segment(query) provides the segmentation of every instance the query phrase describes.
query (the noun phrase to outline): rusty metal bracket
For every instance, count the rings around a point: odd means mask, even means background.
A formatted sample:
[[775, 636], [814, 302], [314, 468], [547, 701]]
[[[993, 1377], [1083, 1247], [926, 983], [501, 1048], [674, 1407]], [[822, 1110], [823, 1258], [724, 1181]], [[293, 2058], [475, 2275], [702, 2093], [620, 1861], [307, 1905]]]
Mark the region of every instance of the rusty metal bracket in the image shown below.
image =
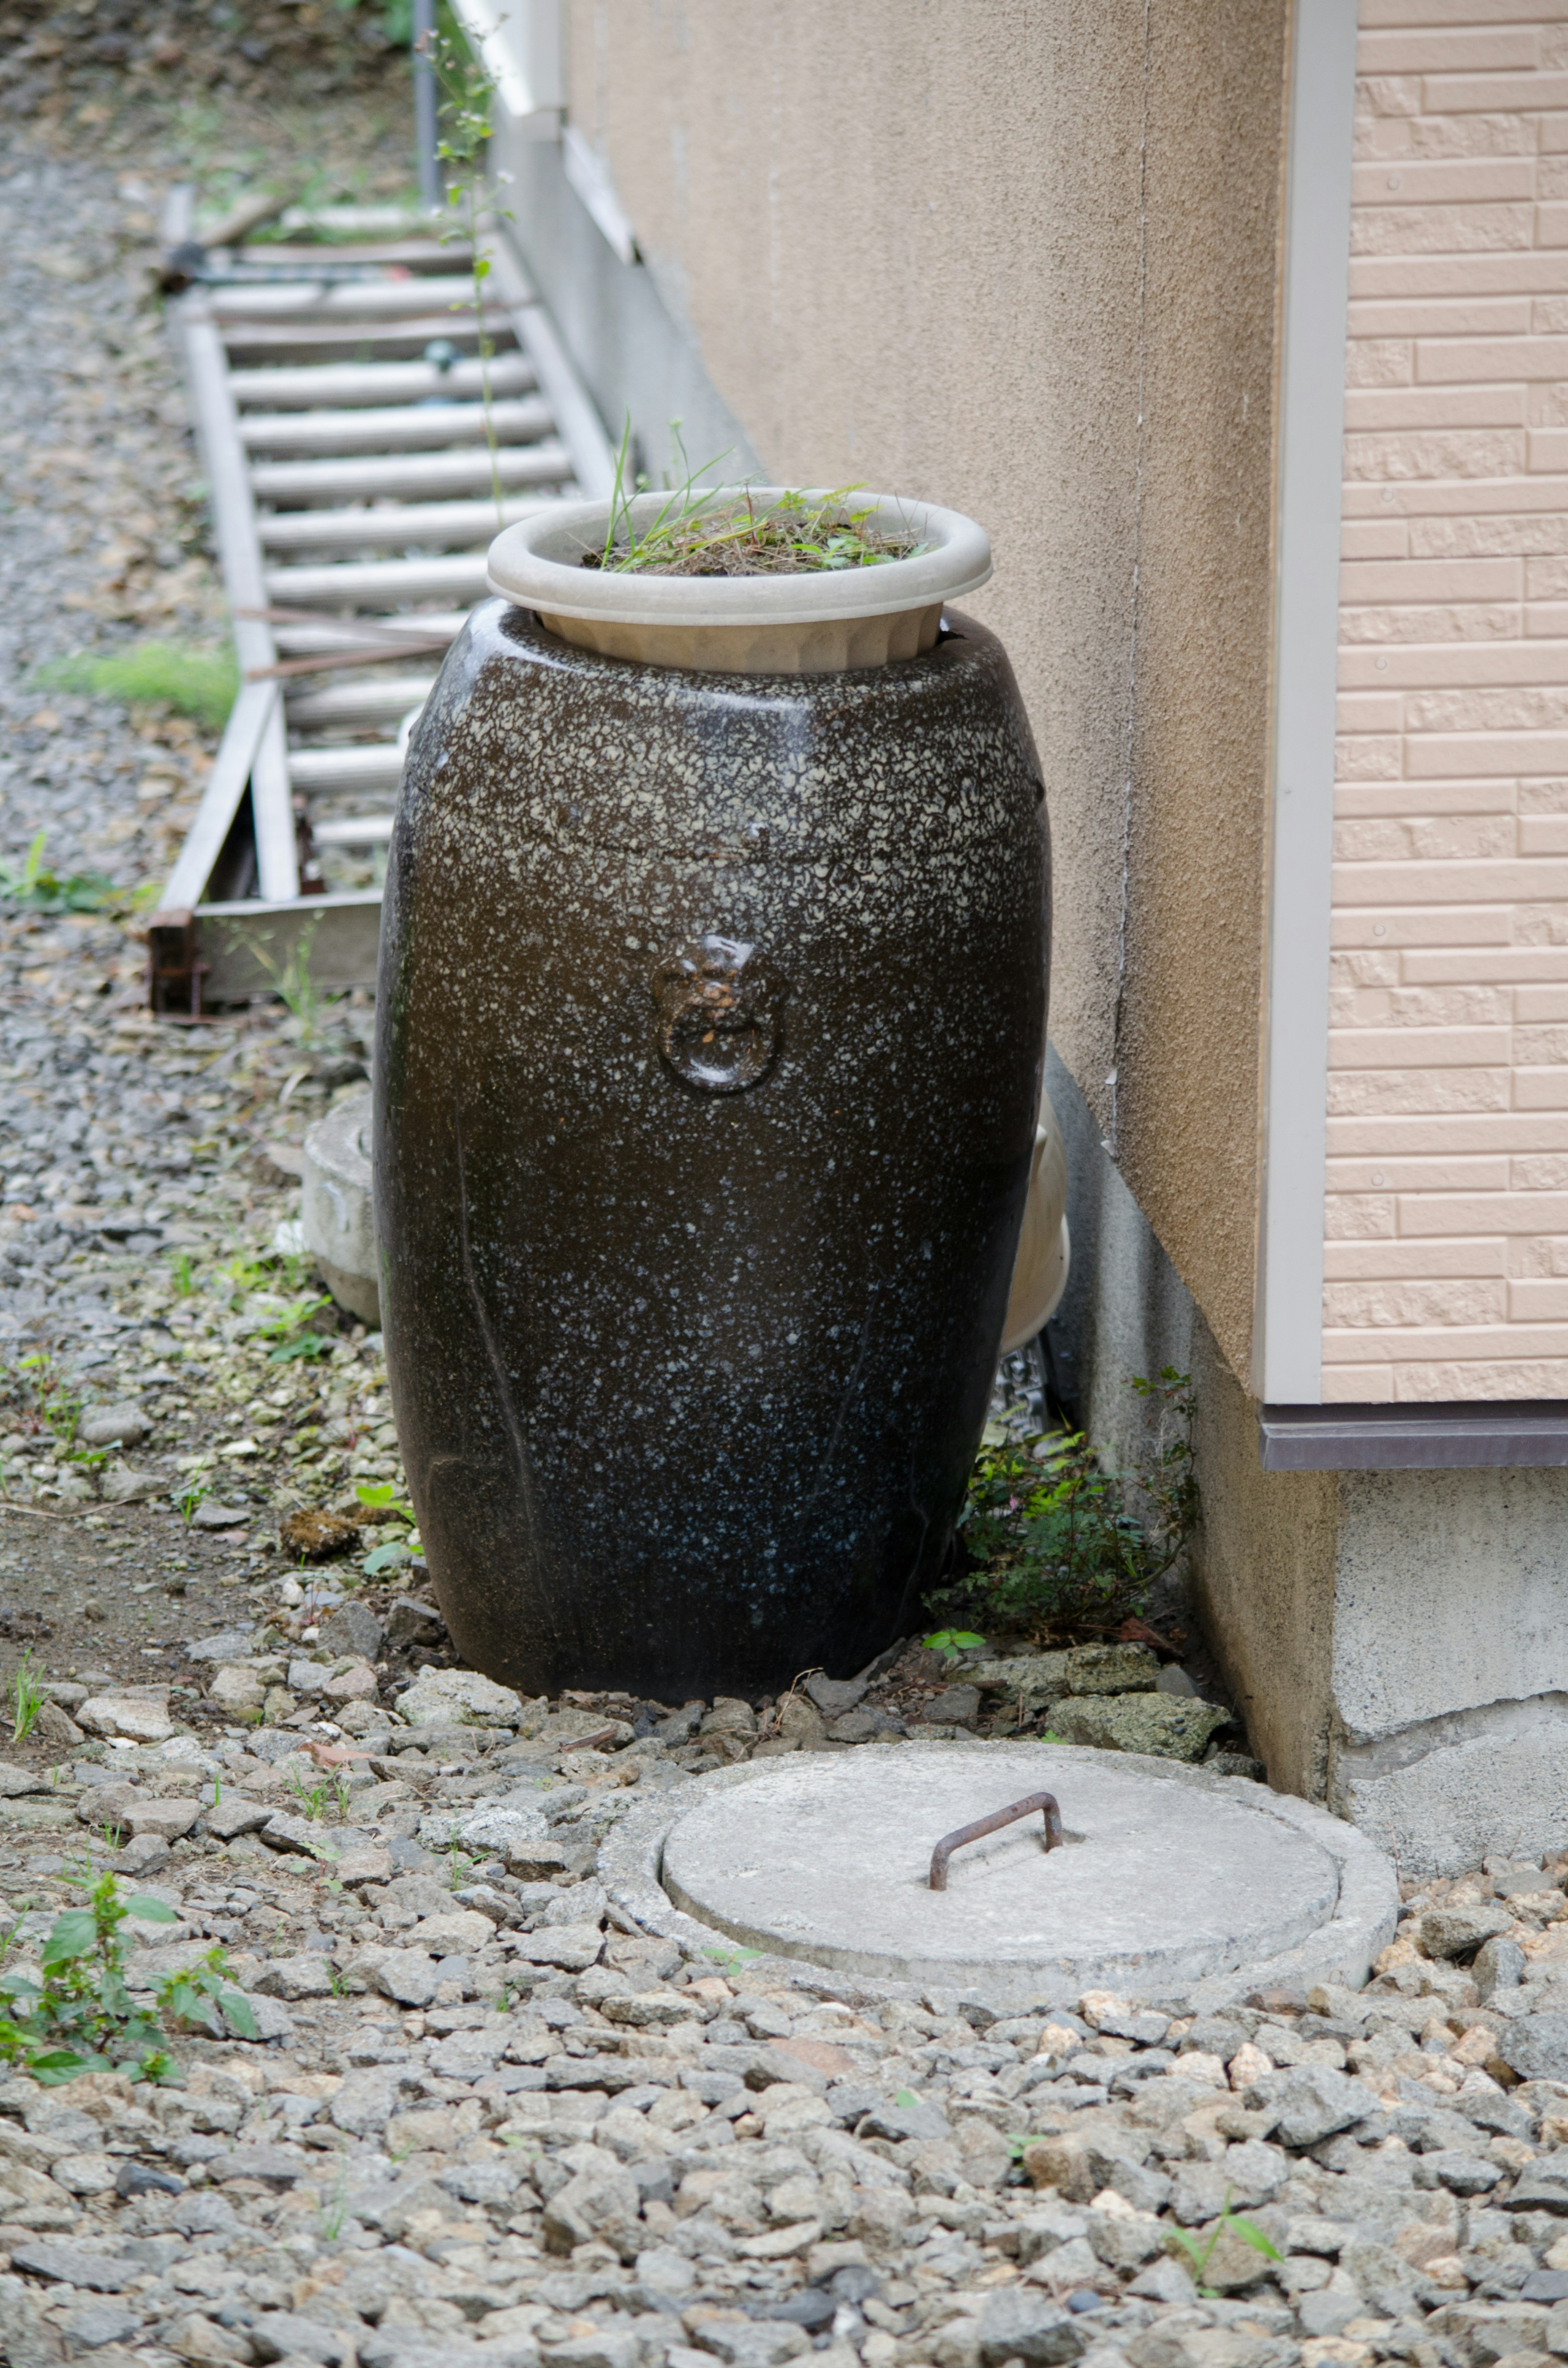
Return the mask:
[[934, 1850], [929, 1869], [929, 1886], [934, 1892], [946, 1890], [949, 1861], [955, 1850], [1037, 1811], [1044, 1812], [1044, 1845], [1047, 1851], [1062, 1845], [1063, 1837], [1060, 1808], [1054, 1795], [1048, 1792], [1028, 1796], [943, 1837]]

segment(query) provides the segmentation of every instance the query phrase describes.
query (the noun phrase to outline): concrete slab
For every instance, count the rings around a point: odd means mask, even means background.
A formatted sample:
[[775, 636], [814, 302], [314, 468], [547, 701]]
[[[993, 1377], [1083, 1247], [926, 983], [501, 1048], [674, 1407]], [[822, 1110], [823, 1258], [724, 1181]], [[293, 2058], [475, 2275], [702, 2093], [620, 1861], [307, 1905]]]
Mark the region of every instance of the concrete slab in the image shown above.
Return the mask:
[[[680, 1940], [696, 1953], [733, 1941], [777, 1958], [898, 1987], [966, 1989], [1004, 2008], [1066, 2000], [1091, 1987], [1210, 2006], [1268, 1982], [1333, 1979], [1358, 1986], [1393, 1930], [1398, 1892], [1393, 1869], [1361, 1835], [1326, 1813], [1255, 1784], [1153, 1759], [1080, 1748], [939, 1742], [902, 1744], [833, 1755], [800, 1754], [721, 1771], [629, 1816], [601, 1850], [600, 1872], [614, 1902], [644, 1929]], [[927, 1888], [930, 1851], [942, 1834], [1041, 1789], [1058, 1795], [1068, 1840], [1047, 1854], [1039, 1814], [955, 1854], [945, 1894]]]

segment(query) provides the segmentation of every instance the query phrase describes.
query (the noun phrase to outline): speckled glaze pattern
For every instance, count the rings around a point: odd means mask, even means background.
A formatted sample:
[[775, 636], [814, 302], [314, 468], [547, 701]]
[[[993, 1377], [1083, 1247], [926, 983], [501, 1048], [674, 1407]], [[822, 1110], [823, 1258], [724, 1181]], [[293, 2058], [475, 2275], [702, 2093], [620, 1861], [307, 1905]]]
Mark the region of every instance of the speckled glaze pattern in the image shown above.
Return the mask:
[[995, 639], [960, 616], [925, 655], [835, 676], [742, 677], [654, 668], [574, 648], [498, 599], [480, 607], [451, 650], [410, 746], [394, 830], [381, 932], [374, 1126], [381, 1304], [399, 1438], [437, 1597], [457, 1644], [478, 1668], [525, 1690], [625, 1687], [664, 1700], [785, 1685], [804, 1667], [853, 1670], [897, 1634], [941, 1569], [983, 1420], [1029, 1171], [1046, 1011], [1050, 865], [1043, 784], [1009, 665]]

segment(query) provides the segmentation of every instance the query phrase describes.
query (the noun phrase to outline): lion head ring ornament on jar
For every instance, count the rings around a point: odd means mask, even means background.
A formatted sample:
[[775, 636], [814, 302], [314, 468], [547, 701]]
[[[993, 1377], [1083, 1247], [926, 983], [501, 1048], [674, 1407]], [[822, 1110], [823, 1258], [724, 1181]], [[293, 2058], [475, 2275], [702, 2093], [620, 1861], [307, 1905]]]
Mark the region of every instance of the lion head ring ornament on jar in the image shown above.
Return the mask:
[[762, 1080], [779, 1050], [786, 983], [779, 973], [754, 945], [710, 933], [665, 955], [651, 976], [659, 1049], [673, 1073], [689, 1085], [714, 1093], [735, 1093]]

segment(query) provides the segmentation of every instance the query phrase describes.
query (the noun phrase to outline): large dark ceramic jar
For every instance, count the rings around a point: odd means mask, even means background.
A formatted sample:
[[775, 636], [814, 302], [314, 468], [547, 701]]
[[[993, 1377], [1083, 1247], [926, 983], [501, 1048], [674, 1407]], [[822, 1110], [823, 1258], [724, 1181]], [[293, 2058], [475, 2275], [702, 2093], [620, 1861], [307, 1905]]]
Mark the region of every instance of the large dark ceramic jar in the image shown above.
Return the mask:
[[941, 1570], [987, 1405], [1030, 1165], [1044, 1035], [1050, 864], [1042, 784], [1010, 666], [996, 640], [956, 613], [921, 655], [847, 670], [767, 676], [646, 665], [575, 646], [500, 598], [479, 609], [450, 652], [409, 750], [387, 879], [379, 988], [375, 1149], [383, 1321], [400, 1441], [437, 1593], [456, 1643], [477, 1667], [524, 1690], [624, 1688], [666, 1701], [781, 1686], [811, 1666], [848, 1672], [897, 1635]]

